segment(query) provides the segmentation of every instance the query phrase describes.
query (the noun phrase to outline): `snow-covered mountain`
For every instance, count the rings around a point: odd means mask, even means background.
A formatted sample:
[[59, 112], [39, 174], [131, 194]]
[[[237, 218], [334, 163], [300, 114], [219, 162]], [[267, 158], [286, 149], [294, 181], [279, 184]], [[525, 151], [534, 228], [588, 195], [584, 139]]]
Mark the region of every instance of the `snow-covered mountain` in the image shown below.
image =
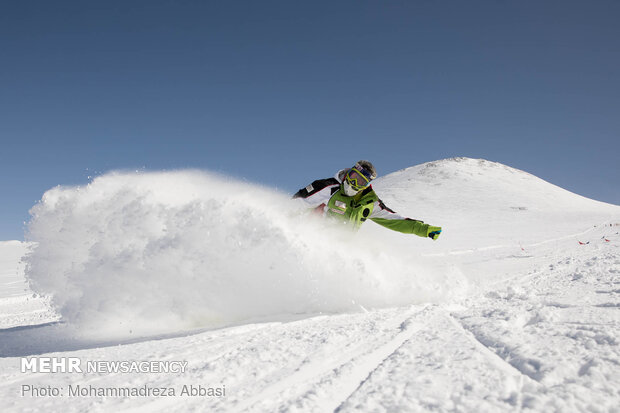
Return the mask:
[[[332, 228], [298, 210], [287, 194], [197, 171], [149, 173], [110, 173], [83, 187], [51, 188], [32, 209], [28, 243], [0, 243], [0, 352], [2, 411], [41, 410], [240, 411], [562, 411], [612, 411], [620, 402], [620, 323], [618, 289], [620, 282], [620, 207], [584, 198], [523, 172], [494, 162], [457, 157], [416, 166], [378, 178], [372, 185], [386, 204], [400, 213], [445, 228], [437, 241], [392, 232], [369, 221], [357, 235]], [[20, 358], [43, 354], [92, 360], [183, 360], [189, 364], [184, 373], [20, 373]], [[164, 387], [175, 390], [175, 396], [123, 397], [75, 396], [69, 394], [78, 384], [92, 391], [121, 388]], [[225, 395], [209, 397], [180, 394], [185, 385], [225, 388]], [[58, 386], [63, 396], [35, 397], [22, 387]]]
[[445, 248], [446, 243], [462, 248], [490, 245], [491, 240], [502, 244], [514, 242], [524, 244], [535, 243], [559, 236], [575, 233], [584, 224], [596, 225], [617, 215], [618, 207], [579, 196], [549, 183], [526, 172], [498, 163], [480, 159], [452, 158], [411, 167], [379, 178], [374, 186], [380, 194], [389, 199], [394, 209], [416, 216], [422, 216], [425, 221], [441, 223], [446, 229], [440, 248]]

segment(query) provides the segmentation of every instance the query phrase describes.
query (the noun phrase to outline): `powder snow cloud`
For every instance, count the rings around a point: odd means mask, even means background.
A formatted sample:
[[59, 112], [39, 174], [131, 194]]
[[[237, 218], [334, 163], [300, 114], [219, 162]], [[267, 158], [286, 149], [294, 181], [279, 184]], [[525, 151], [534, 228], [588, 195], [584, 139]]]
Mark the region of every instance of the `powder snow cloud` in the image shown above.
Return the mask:
[[458, 289], [448, 275], [429, 272], [420, 260], [415, 266], [400, 247], [387, 245], [375, 234], [342, 231], [313, 220], [287, 195], [273, 190], [200, 171], [175, 171], [171, 172], [135, 173], [114, 172], [96, 178], [87, 186], [52, 188], [31, 211], [32, 218], [28, 227], [28, 239], [37, 245], [28, 257], [26, 274], [33, 290], [39, 294], [51, 296], [64, 321], [90, 333], [106, 335], [150, 334], [202, 327], [215, 327], [256, 319], [277, 319], [283, 315], [359, 310], [363, 307], [380, 307], [441, 300]]

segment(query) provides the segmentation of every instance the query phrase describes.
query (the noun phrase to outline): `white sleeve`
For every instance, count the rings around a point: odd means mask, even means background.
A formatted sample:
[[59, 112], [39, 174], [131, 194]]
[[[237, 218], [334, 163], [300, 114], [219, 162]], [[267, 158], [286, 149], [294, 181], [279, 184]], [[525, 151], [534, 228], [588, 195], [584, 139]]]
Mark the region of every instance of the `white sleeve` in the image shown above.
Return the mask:
[[374, 207], [372, 212], [368, 218], [370, 219], [375, 218], [379, 218], [393, 220], [404, 220], [407, 218], [400, 215], [386, 206], [380, 199], [374, 202]]
[[[306, 197], [299, 197], [294, 199], [302, 205], [303, 205], [307, 208], [315, 208], [323, 204], [327, 205], [328, 202], [332, 195], [332, 191], [333, 185], [325, 187], [321, 190], [314, 193]], [[311, 190], [307, 191], [311, 193]]]

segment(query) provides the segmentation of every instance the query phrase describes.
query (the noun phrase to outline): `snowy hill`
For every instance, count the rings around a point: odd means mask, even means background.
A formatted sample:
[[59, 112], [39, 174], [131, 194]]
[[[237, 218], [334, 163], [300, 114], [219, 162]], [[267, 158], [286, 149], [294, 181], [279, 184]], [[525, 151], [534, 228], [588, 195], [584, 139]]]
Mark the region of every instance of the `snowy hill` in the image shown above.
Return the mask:
[[[289, 195], [197, 171], [134, 174], [114, 173], [101, 176], [85, 187], [59, 187], [49, 190], [31, 212], [29, 243], [0, 243], [0, 349], [2, 411], [37, 410], [240, 411], [613, 411], [620, 403], [620, 326], [619, 301], [620, 269], [620, 207], [591, 200], [569, 192], [522, 171], [490, 161], [456, 158], [419, 165], [378, 178], [372, 185], [386, 204], [400, 213], [445, 228], [438, 241], [394, 233], [370, 222], [355, 236], [310, 219], [289, 200]], [[20, 359], [41, 354], [91, 360], [186, 360], [189, 369], [181, 373], [143, 372], [115, 373], [21, 373]], [[174, 396], [117, 397], [109, 392], [123, 388], [172, 388]], [[223, 396], [202, 396], [183, 393], [184, 385], [207, 388], [226, 388]], [[28, 387], [56, 386], [63, 395], [34, 397]], [[88, 390], [80, 397], [71, 393], [77, 384]], [[32, 250], [23, 262], [18, 258]]]
[[415, 216], [422, 216], [427, 222], [439, 222], [446, 227], [442, 247], [447, 243], [464, 248], [474, 246], [488, 246], [490, 240], [502, 243], [519, 242], [525, 244], [539, 242], [548, 239], [578, 232], [580, 228], [598, 224], [617, 216], [618, 206], [598, 202], [572, 193], [525, 172], [494, 162], [465, 158], [454, 158], [424, 164], [402, 170], [378, 179], [374, 187], [394, 205], [393, 209]]

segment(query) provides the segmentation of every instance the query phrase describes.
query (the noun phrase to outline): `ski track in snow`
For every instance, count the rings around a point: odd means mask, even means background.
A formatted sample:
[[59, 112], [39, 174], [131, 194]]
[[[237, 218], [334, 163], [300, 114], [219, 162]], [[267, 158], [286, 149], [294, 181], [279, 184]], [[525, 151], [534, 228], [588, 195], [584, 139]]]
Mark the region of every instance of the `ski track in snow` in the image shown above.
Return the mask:
[[[378, 336], [378, 340], [369, 339], [360, 341], [346, 343], [339, 354], [329, 356], [313, 354], [305, 360], [302, 366], [284, 380], [264, 390], [258, 395], [246, 401], [236, 408], [240, 411], [263, 411], [269, 406], [261, 406], [259, 401], [286, 393], [288, 399], [298, 400], [298, 407], [317, 408], [322, 411], [337, 411], [344, 400], [358, 388], [377, 366], [398, 348], [420, 328], [421, 324], [413, 324], [410, 320], [412, 310], [405, 311], [406, 317], [401, 320], [402, 315], [385, 327], [390, 333]], [[313, 399], [312, 406], [304, 406], [304, 399]]]
[[[465, 279], [467, 292], [424, 303], [402, 303], [394, 306], [374, 305], [369, 295], [337, 311], [286, 313], [237, 322], [220, 329], [206, 328], [113, 338], [84, 335], [78, 324], [60, 320], [49, 299], [32, 293], [24, 282], [24, 263], [20, 261], [27, 245], [19, 243], [0, 243], [0, 407], [2, 411], [123, 412], [217, 411], [222, 412], [410, 412], [497, 411], [620, 412], [620, 208], [600, 206], [602, 212], [587, 214], [579, 211], [560, 217], [551, 225], [531, 214], [532, 225], [513, 228], [512, 223], [476, 238], [474, 247], [466, 249], [466, 228], [449, 228], [438, 243], [416, 243], [415, 259], [432, 261], [440, 296], [453, 281], [455, 290]], [[83, 360], [187, 360], [189, 369], [185, 374], [146, 373], [20, 373], [20, 358], [39, 355], [78, 357]], [[515, 177], [528, 183], [532, 198], [546, 202], [541, 193], [548, 187], [506, 167], [459, 159], [453, 163], [417, 167], [385, 177], [403, 189], [411, 172], [419, 183], [450, 185], [450, 181], [436, 181], [436, 176], [463, 177], [468, 185], [475, 185], [476, 176], [491, 171], [504, 180]], [[176, 389], [176, 397], [67, 397], [67, 387], [78, 384], [85, 387], [168, 387]], [[226, 386], [226, 397], [192, 397], [179, 395], [182, 386], [187, 385]], [[65, 391], [63, 397], [32, 397], [19, 394], [23, 385], [57, 386]], [[544, 206], [533, 207], [526, 199], [511, 200], [506, 213], [525, 215]], [[589, 202], [552, 190], [553, 199], [567, 199], [590, 206]], [[398, 194], [385, 189], [385, 198], [398, 206]], [[562, 226], [575, 217], [591, 217], [581, 224]], [[403, 237], [384, 238], [397, 248]], [[286, 310], [286, 301], [279, 301], [276, 310]], [[402, 201], [403, 205], [415, 202], [414, 198]], [[437, 205], [452, 203], [441, 199]], [[461, 180], [453, 185], [466, 187]]]
[[[472, 254], [470, 253], [501, 249], [509, 249], [514, 250], [516, 246], [515, 244], [507, 244], [501, 245], [484, 246], [473, 249], [469, 249], [456, 251], [451, 251], [443, 253], [422, 254], [422, 256], [429, 257], [437, 257], [449, 255]], [[520, 249], [536, 247], [555, 242], [572, 239], [581, 236], [586, 235], [596, 229], [596, 227], [592, 227], [580, 232], [570, 235], [563, 236], [525, 245], [519, 245]], [[609, 225], [609, 221], [600, 225], [605, 226]]]

